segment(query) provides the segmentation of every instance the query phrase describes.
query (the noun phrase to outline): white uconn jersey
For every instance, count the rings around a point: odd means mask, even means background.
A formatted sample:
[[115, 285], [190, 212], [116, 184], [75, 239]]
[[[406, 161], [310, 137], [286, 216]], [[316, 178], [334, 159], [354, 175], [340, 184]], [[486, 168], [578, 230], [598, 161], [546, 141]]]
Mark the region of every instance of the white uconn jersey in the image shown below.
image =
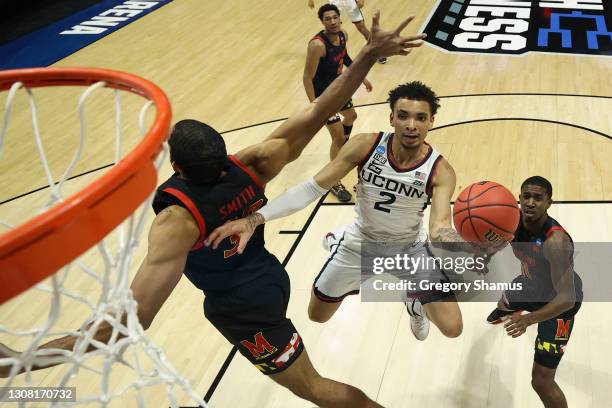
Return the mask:
[[425, 241], [427, 235], [422, 225], [423, 213], [427, 205], [431, 192], [431, 180], [437, 164], [442, 157], [434, 148], [427, 144], [429, 151], [421, 161], [410, 168], [402, 169], [394, 161], [392, 155], [392, 141], [393, 133], [385, 133], [381, 131], [368, 156], [359, 168], [359, 173], [356, 204], [355, 209], [357, 216], [354, 223], [364, 237], [369, 240], [382, 241], [398, 241], [407, 242], [420, 240]]

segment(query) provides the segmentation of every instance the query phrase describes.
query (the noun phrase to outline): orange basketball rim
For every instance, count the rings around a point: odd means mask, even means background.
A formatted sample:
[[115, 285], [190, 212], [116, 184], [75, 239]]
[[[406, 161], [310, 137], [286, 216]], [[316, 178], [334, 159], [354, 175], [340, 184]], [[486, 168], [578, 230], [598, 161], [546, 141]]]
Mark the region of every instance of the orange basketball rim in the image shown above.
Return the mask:
[[153, 101], [156, 107], [156, 114], [153, 124], [140, 143], [131, 152], [94, 182], [82, 190], [14, 229], [0, 235], [0, 304], [22, 292], [54, 273], [93, 246], [136, 210], [154, 189], [157, 182], [157, 173], [153, 162], [161, 150], [169, 131], [171, 119], [171, 107], [165, 93], [152, 82], [131, 74], [106, 69], [88, 68], [35, 68], [15, 70], [0, 71], [0, 91], [8, 90], [15, 82], [21, 82], [25, 87], [86, 86], [102, 81], [109, 87], [137, 94]]

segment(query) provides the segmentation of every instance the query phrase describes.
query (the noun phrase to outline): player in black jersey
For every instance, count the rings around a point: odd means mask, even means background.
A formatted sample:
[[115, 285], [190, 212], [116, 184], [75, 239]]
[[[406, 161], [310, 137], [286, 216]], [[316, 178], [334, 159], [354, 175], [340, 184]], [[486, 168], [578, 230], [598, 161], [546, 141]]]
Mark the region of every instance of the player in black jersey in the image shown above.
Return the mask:
[[[364, 6], [366, 0], [326, 0], [325, 3], [333, 4], [343, 11], [345, 15], [354, 24], [356, 29], [360, 32], [366, 41], [369, 39], [370, 33], [364, 21], [364, 16], [361, 10]], [[308, 0], [307, 4], [312, 10], [315, 6], [314, 0]], [[381, 64], [385, 64], [388, 60], [384, 57], [377, 60]]]
[[[371, 40], [362, 50], [352, 66], [319, 97], [317, 102], [285, 121], [265, 140], [228, 157], [222, 136], [209, 126], [195, 120], [183, 120], [174, 125], [169, 141], [171, 161], [176, 173], [158, 188], [153, 204], [156, 215], [148, 234], [148, 252], [131, 285], [134, 298], [138, 303], [138, 319], [145, 330], [150, 326], [155, 316], [184, 273], [205, 295], [204, 307], [205, 315], [224, 336], [262, 372], [297, 395], [323, 407], [380, 407], [357, 388], [321, 377], [312, 366], [297, 330], [286, 316], [290, 292], [288, 275], [278, 260], [264, 248], [263, 227], [258, 230], [248, 249], [241, 255], [237, 254], [238, 239], [230, 236], [217, 251], [203, 245], [206, 234], [229, 220], [249, 215], [265, 203], [264, 186], [277, 175], [286, 164], [296, 159], [332, 113], [337, 111], [358, 87], [373, 64], [382, 56], [407, 55], [412, 47], [421, 46], [424, 35], [401, 37], [400, 33], [413, 18], [406, 19], [392, 33], [379, 30], [377, 13], [373, 20]], [[72, 350], [77, 338], [72, 335], [48, 342], [40, 347]], [[94, 336], [100, 342], [107, 342], [113, 333], [113, 327], [104, 321]], [[0, 350], [0, 359], [15, 352], [3, 346]], [[10, 366], [0, 366], [0, 376], [9, 376]], [[32, 367], [37, 370], [50, 364]]]
[[[352, 61], [347, 52], [346, 45], [348, 37], [346, 32], [341, 29], [340, 13], [338, 8], [331, 4], [324, 4], [317, 13], [325, 29], [315, 35], [309, 43], [303, 77], [303, 84], [310, 102], [314, 101], [342, 72], [344, 66], [350, 66]], [[340, 110], [340, 114], [335, 112], [327, 121], [326, 126], [331, 136], [330, 157], [333, 160], [350, 135], [355, 120], [357, 115], [350, 99]], [[330, 191], [342, 202], [348, 202], [353, 197], [339, 181]], [[373, 85], [365, 78], [363, 83], [370, 92]]]
[[[556, 369], [563, 355], [574, 325], [575, 316], [580, 308], [582, 300], [582, 281], [573, 268], [573, 240], [558, 222], [548, 215], [547, 211], [552, 203], [552, 187], [549, 181], [539, 176], [534, 176], [527, 179], [522, 183], [520, 196], [521, 219], [511, 246], [515, 255], [521, 262], [521, 275], [512, 281], [521, 284], [522, 290], [505, 292], [496, 309], [486, 318], [489, 323], [496, 324], [506, 320], [505, 327], [509, 336], [517, 337], [525, 333], [527, 326], [538, 323], [538, 334], [535, 344], [534, 361], [532, 371], [532, 386], [546, 407], [564, 408], [568, 406], [564, 394], [555, 380]], [[518, 311], [527, 311], [531, 313], [522, 314]]]

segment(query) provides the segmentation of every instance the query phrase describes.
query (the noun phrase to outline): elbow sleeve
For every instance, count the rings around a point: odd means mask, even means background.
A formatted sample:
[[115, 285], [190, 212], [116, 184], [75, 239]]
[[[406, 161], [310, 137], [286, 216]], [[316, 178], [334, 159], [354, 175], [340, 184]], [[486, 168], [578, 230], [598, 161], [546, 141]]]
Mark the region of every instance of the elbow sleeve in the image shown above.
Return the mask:
[[325, 194], [327, 190], [319, 186], [313, 178], [297, 186], [291, 188], [278, 197], [270, 201], [263, 207], [258, 212], [264, 217], [265, 221], [269, 221], [287, 216], [296, 212], [302, 209]]

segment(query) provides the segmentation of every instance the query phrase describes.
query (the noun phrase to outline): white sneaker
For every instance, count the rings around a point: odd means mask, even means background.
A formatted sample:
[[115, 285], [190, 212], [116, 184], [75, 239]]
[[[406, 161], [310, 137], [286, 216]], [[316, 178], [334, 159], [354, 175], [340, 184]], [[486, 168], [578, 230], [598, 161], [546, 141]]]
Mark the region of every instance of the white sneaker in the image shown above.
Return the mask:
[[428, 319], [421, 303], [417, 298], [408, 298], [408, 301], [405, 303], [408, 314], [411, 316], [411, 320], [410, 324], [411, 330], [416, 339], [422, 341], [428, 337], [430, 324], [429, 319]]
[[340, 241], [343, 237], [345, 232], [346, 226], [337, 229], [329, 232], [323, 237], [323, 248], [327, 251], [331, 252], [331, 251], [335, 250]]

